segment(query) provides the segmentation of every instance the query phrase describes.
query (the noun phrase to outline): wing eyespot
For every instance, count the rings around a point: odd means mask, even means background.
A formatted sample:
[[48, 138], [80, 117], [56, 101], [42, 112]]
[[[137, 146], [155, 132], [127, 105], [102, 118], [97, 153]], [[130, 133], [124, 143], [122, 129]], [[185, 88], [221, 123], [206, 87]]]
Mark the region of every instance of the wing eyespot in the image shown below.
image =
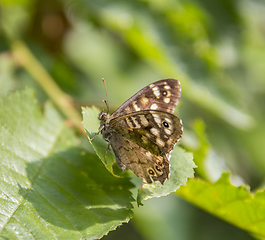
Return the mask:
[[154, 171], [152, 169], [148, 169], [148, 174], [151, 175], [155, 175]]
[[156, 169], [158, 172], [162, 172], [161, 167], [160, 169], [157, 165], [156, 168]]
[[169, 126], [169, 124], [165, 121], [164, 120], [163, 125], [164, 127], [168, 128]]

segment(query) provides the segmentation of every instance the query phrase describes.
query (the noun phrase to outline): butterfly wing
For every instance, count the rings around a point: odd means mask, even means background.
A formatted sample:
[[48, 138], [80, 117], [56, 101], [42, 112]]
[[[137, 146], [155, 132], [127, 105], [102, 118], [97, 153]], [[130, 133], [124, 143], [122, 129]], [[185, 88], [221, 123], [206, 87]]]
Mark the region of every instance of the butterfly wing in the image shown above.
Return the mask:
[[164, 79], [153, 83], [145, 87], [129, 99], [119, 107], [116, 111], [112, 113], [111, 117], [114, 118], [125, 115], [132, 112], [136, 112], [144, 110], [159, 110], [164, 112], [173, 113], [175, 109], [176, 104], [177, 104], [181, 94], [181, 89], [179, 81], [175, 79]]
[[154, 110], [146, 110], [138, 112], [131, 113], [121, 117], [110, 120], [110, 125], [112, 129], [117, 129], [121, 135], [122, 134], [147, 150], [148, 150], [139, 139], [139, 135], [142, 139], [147, 138], [151, 143], [156, 145], [165, 152], [168, 157], [177, 142], [181, 139], [183, 129], [182, 122], [179, 118], [172, 114], [165, 112]]
[[164, 79], [151, 84], [141, 90], [129, 99], [110, 115], [101, 113], [100, 117], [101, 123], [101, 132], [105, 140], [110, 143], [115, 154], [118, 166], [123, 170], [127, 168], [131, 169], [136, 175], [146, 180], [147, 183], [152, 183], [152, 179], [155, 181], [159, 181], [163, 184], [169, 176], [170, 170], [170, 165], [168, 160], [173, 147], [180, 138], [182, 134], [182, 124], [180, 119], [173, 114], [181, 92], [179, 80], [174, 79]]
[[[147, 142], [140, 146], [140, 145], [131, 140], [131, 137], [126, 136], [125, 132], [120, 132], [117, 130], [110, 136], [110, 143], [113, 150], [116, 156], [116, 160], [119, 167], [125, 172], [126, 167], [133, 171], [138, 177], [145, 179], [147, 183], [152, 183], [151, 176], [154, 181], [159, 181], [164, 185], [165, 180], [169, 178], [169, 162], [164, 152], [160, 149], [153, 143], [151, 141], [148, 143]], [[148, 149], [142, 147], [148, 144]]]

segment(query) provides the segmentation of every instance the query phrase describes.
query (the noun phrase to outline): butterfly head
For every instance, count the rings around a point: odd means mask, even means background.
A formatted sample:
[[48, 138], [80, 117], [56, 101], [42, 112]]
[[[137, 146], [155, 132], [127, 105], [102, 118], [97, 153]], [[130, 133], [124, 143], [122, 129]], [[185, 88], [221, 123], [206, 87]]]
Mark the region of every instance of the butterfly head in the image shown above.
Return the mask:
[[105, 112], [104, 111], [103, 109], [99, 115], [98, 119], [100, 120], [100, 131], [105, 140], [109, 139], [108, 138], [107, 136], [108, 131], [110, 119], [110, 114]]
[[98, 117], [98, 118], [101, 122], [105, 122], [109, 117], [110, 115], [107, 113], [103, 111], [105, 110], [102, 110]]

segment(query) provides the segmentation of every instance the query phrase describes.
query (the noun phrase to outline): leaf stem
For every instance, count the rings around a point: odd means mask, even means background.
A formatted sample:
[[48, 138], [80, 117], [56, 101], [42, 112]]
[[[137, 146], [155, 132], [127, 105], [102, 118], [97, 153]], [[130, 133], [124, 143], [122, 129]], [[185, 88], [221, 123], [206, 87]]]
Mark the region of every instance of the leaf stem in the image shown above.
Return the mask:
[[76, 127], [79, 131], [84, 132], [83, 128], [81, 124], [82, 119], [80, 114], [74, 107], [73, 100], [70, 96], [63, 92], [50, 75], [44, 68], [38, 60], [32, 53], [28, 47], [21, 41], [17, 40], [11, 43], [12, 51], [16, 61], [28, 71], [35, 81], [37, 81], [47, 94], [57, 106], [65, 116], [65, 117], [69, 119], [72, 125]]

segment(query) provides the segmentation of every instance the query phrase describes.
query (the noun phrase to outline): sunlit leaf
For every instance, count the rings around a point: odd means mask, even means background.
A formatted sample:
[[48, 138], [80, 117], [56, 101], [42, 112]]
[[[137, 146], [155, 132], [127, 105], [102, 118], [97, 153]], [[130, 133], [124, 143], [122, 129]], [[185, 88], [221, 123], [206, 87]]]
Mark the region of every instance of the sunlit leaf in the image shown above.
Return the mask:
[[236, 187], [231, 184], [229, 180], [230, 174], [225, 172], [218, 181], [212, 184], [198, 179], [190, 179], [185, 187], [181, 187], [177, 192], [178, 195], [208, 212], [224, 220], [247, 231], [257, 237], [264, 239], [265, 237], [265, 196], [264, 191], [260, 191], [254, 194], [249, 191], [249, 187], [246, 186]]
[[132, 215], [132, 203], [133, 199], [129, 190], [133, 186], [127, 178], [122, 179], [113, 177], [100, 162], [97, 156], [79, 148], [72, 130], [66, 127], [63, 120], [50, 104], [46, 104], [43, 115], [35, 100], [33, 91], [27, 90], [21, 93], [17, 92], [0, 101], [0, 123], [1, 129], [0, 138], [1, 142], [0, 151], [0, 204], [1, 208], [0, 223], [0, 231], [2, 239], [93, 239], [101, 237], [124, 222], [128, 222]]

